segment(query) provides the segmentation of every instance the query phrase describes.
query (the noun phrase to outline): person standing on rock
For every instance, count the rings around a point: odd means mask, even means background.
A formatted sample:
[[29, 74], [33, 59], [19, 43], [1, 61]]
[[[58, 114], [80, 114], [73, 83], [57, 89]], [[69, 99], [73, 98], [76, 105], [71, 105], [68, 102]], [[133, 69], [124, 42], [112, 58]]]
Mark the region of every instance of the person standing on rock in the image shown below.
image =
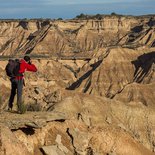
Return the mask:
[[[12, 76], [10, 76], [11, 78], [10, 77], [11, 85], [11, 92], [8, 105], [8, 110], [12, 110], [13, 106], [14, 96], [15, 98], [16, 92], [17, 90], [17, 99], [18, 113], [22, 113], [21, 110], [22, 110], [21, 107], [23, 103], [22, 102], [22, 93], [24, 82], [24, 75], [23, 75], [25, 71], [27, 71], [36, 72], [37, 70], [36, 66], [33, 64], [32, 63], [32, 62], [29, 56], [25, 56], [24, 59], [18, 60], [19, 62], [19, 67], [17, 68], [20, 68], [16, 71], [17, 73]], [[10, 64], [9, 68], [11, 66]], [[8, 73], [7, 75], [9, 76]], [[7, 66], [6, 67], [7, 69]]]

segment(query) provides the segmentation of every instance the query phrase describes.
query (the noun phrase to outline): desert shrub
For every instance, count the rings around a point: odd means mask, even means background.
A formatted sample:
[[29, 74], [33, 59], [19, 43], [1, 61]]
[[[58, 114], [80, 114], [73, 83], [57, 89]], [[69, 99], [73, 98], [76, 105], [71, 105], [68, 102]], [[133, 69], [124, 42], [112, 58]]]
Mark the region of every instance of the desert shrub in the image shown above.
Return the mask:
[[97, 14], [96, 13], [95, 18], [101, 20], [102, 19], [102, 15], [101, 14]]
[[90, 16], [82, 13], [81, 14], [76, 16], [77, 19], [89, 19], [90, 17]]
[[123, 17], [123, 15], [115, 13], [116, 12], [112, 12], [111, 15], [111, 16], [122, 17]]
[[23, 101], [19, 106], [18, 108], [18, 112], [21, 114], [22, 114], [26, 113], [27, 109], [27, 107], [24, 103]]
[[62, 18], [58, 18], [57, 20], [64, 20]]
[[42, 109], [40, 105], [41, 104], [33, 103], [29, 103], [27, 106], [27, 111], [41, 111]]
[[112, 16], [116, 16], [117, 14], [114, 12], [111, 13]]

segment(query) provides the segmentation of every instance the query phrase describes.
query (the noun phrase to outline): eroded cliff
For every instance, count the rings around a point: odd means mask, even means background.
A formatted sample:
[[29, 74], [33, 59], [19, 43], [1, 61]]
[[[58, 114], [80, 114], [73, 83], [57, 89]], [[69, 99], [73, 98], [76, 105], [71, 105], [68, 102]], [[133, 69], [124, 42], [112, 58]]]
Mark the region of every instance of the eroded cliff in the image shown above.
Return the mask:
[[[115, 154], [122, 155], [126, 154], [133, 155], [153, 155], [155, 150], [155, 141], [154, 137], [155, 126], [154, 122], [155, 94], [154, 88], [155, 84], [155, 59], [154, 44], [155, 40], [154, 35], [154, 17], [128, 17], [106, 16], [100, 20], [68, 20], [64, 21], [38, 20], [1, 21], [0, 24], [0, 55], [0, 84], [1, 90], [0, 103], [1, 115], [0, 113], [1, 137], [0, 154], [28, 154], [41, 155], [45, 154], [60, 155], [71, 155], [75, 154], [84, 155], [111, 155]], [[24, 87], [24, 102], [27, 106], [28, 113], [22, 115], [16, 114], [16, 103], [14, 103], [13, 112], [6, 111], [7, 107], [8, 97], [10, 93], [10, 82], [5, 73], [5, 67], [7, 63], [7, 55], [10, 57], [21, 57], [26, 54], [34, 55], [33, 63], [35, 63], [39, 71], [35, 74], [26, 72], [25, 77], [26, 87]]]
[[[152, 22], [154, 18], [149, 18], [140, 17], [142, 18], [130, 17], [122, 17], [112, 16], [106, 17], [106, 15], [103, 19], [99, 20], [69, 20], [63, 21], [41, 20], [33, 20], [1, 21], [0, 24], [0, 43], [1, 47], [0, 51], [1, 55], [20, 54], [30, 53], [41, 54], [49, 54], [67, 52], [76, 52], [91, 51], [106, 46], [117, 45], [119, 41], [123, 42], [124, 39], [126, 43], [128, 34], [130, 34], [129, 37], [134, 36], [129, 32], [132, 30], [135, 35], [148, 23], [148, 27], [143, 30], [139, 35], [149, 35], [146, 29], [154, 26], [154, 24], [150, 24], [150, 19]], [[150, 33], [153, 31], [151, 29]], [[132, 39], [127, 39], [130, 41]]]

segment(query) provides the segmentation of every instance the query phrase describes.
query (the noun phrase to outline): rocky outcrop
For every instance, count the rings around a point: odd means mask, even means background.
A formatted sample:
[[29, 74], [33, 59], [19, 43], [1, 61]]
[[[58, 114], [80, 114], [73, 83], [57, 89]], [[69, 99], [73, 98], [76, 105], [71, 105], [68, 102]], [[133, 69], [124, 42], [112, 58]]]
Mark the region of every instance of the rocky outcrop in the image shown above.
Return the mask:
[[[89, 62], [81, 60], [59, 60], [58, 62], [53, 60], [37, 60], [33, 62], [40, 68], [37, 74], [26, 73], [26, 81], [25, 96], [26, 94], [25, 102], [42, 104], [43, 107], [49, 104], [48, 107], [52, 106], [53, 102], [61, 101], [61, 89], [77, 90], [84, 93], [103, 96], [113, 99], [115, 98], [119, 98], [124, 101], [129, 102], [136, 101], [141, 102], [145, 105], [153, 105], [154, 95], [154, 56], [154, 52], [151, 52], [151, 49], [147, 51], [129, 49], [125, 48], [115, 47], [104, 49], [103, 48], [98, 51]], [[5, 61], [1, 62], [1, 84], [6, 95], [3, 98], [9, 94], [8, 90], [10, 86], [9, 80], [6, 77], [4, 69], [7, 62]]]
[[129, 34], [125, 35], [120, 41], [119, 44], [124, 44], [129, 46], [140, 47], [140, 46], [155, 47], [155, 19], [151, 17], [149, 21], [144, 21], [146, 22], [142, 23], [141, 24], [136, 26], [131, 29], [131, 33], [130, 31]]
[[[100, 20], [95, 19], [81, 20], [64, 20], [60, 21], [44, 20], [32, 20], [0, 21], [0, 85], [1, 89], [0, 96], [0, 154], [28, 154], [41, 155], [45, 154], [66, 155], [90, 155], [97, 154], [108, 155], [116, 154], [120, 155], [124, 154], [139, 155], [153, 155], [155, 151], [154, 127], [155, 127], [154, 113], [155, 97], [154, 89], [155, 83], [155, 79], [154, 28], [154, 17], [141, 17], [105, 16]], [[25, 83], [23, 99], [28, 111], [24, 114], [17, 114], [16, 102], [14, 102], [13, 111], [7, 111], [8, 97], [10, 93], [10, 82], [5, 73], [5, 67], [7, 63], [7, 55], [12, 58], [12, 56], [21, 57], [26, 54], [30, 54], [38, 69], [38, 73], [25, 73]]]
[[[1, 116], [0, 124], [8, 127], [7, 132], [8, 139], [4, 133], [4, 127], [1, 133], [10, 143], [13, 143], [13, 146], [17, 144], [14, 142], [20, 142], [20, 145], [23, 146], [23, 153], [28, 152], [29, 154], [33, 154], [42, 155], [42, 151], [46, 154], [51, 154], [55, 152], [55, 154], [64, 154], [68, 155], [77, 154], [111, 154], [109, 153], [118, 154], [135, 154], [139, 155], [144, 154], [153, 155], [154, 147], [154, 111], [149, 109], [143, 105], [126, 105], [121, 102], [117, 101], [112, 101], [108, 99], [100, 97], [97, 97], [90, 95], [73, 93], [65, 97], [61, 102], [54, 105], [54, 109], [50, 112], [28, 112], [25, 114], [21, 115], [14, 113], [3, 112]], [[2, 146], [1, 151], [3, 151], [2, 147], [6, 150], [9, 144], [5, 147], [5, 142], [2, 137]], [[13, 142], [12, 140], [13, 136], [15, 138]], [[138, 124], [135, 122], [139, 122]], [[20, 150], [20, 146], [18, 149]], [[14, 150], [10, 150], [13, 152]]]
[[[151, 33], [154, 34], [153, 25], [154, 17], [138, 17], [140, 18], [133, 17], [109, 16], [105, 17], [100, 20], [66, 20], [62, 21], [42, 20], [33, 20], [1, 21], [0, 24], [1, 29], [0, 32], [1, 36], [0, 37], [0, 54], [3, 55], [18, 54], [22, 55], [27, 53], [28, 54], [54, 54], [70, 52], [78, 52], [91, 51], [106, 46], [117, 45], [119, 41], [121, 45], [125, 42], [130, 42], [134, 39], [125, 39], [130, 33], [129, 37], [130, 38], [134, 35], [138, 36], [134, 38], [135, 42], [139, 42], [135, 40], [140, 40], [144, 42], [143, 40], [137, 38], [144, 38], [148, 45], [154, 46], [153, 39], [153, 35], [150, 36]], [[148, 23], [148, 30], [144, 27], [145, 23]], [[134, 33], [133, 35], [130, 31]], [[140, 27], [139, 25], [143, 25]]]
[[[23, 91], [24, 95], [23, 101], [24, 99], [25, 104], [33, 104], [38, 103], [43, 108], [47, 106], [47, 108], [51, 106], [48, 106], [54, 102], [62, 101], [61, 100], [61, 89], [65, 89], [71, 81], [75, 81], [76, 79], [74, 72], [72, 72], [66, 67], [65, 62], [63, 65], [63, 61], [59, 62], [55, 60], [34, 60], [33, 62], [37, 67], [39, 72], [35, 73], [31, 73], [27, 72], [25, 74], [25, 82], [24, 93]], [[8, 97], [10, 93], [10, 81], [5, 72], [5, 67], [7, 63], [7, 61], [1, 61], [1, 68], [0, 66], [1, 72], [1, 77], [0, 84], [3, 89], [0, 95], [3, 101], [1, 108], [4, 108], [8, 101], [7, 95]], [[74, 63], [75, 62], [71, 60], [70, 64], [76, 64], [75, 65], [77, 70], [81, 65], [82, 64], [78, 65], [78, 60]], [[87, 62], [83, 61], [84, 65]]]
[[19, 155], [23, 154], [24, 155], [32, 155], [27, 149], [23, 143], [21, 143], [11, 131], [8, 127], [4, 126], [0, 126], [0, 145], [1, 143], [0, 148], [0, 154], [3, 155], [9, 154], [12, 155], [14, 154]]
[[[152, 52], [148, 50], [148, 53], [144, 54], [142, 50], [135, 50], [122, 48], [118, 47], [119, 48], [113, 48], [106, 50], [96, 59], [95, 58], [82, 68], [78, 75], [77, 81], [76, 81], [70, 85], [67, 89], [72, 90], [77, 90], [81, 92], [91, 94], [103, 96], [113, 99], [117, 96], [121, 96], [122, 95], [122, 98], [126, 98], [125, 100], [129, 102], [132, 101], [133, 96], [134, 96], [138, 95], [136, 101], [138, 100], [146, 105], [151, 105], [155, 102], [153, 102], [155, 95], [152, 96], [151, 94], [154, 94], [153, 88], [154, 82], [154, 52]], [[143, 87], [147, 88], [146, 92], [149, 91], [150, 93], [150, 97], [143, 95], [144, 92]], [[121, 93], [127, 88], [129, 90], [125, 96]], [[136, 84], [133, 83], [142, 83], [147, 85], [145, 86]], [[134, 89], [135, 87], [136, 85], [136, 89]]]

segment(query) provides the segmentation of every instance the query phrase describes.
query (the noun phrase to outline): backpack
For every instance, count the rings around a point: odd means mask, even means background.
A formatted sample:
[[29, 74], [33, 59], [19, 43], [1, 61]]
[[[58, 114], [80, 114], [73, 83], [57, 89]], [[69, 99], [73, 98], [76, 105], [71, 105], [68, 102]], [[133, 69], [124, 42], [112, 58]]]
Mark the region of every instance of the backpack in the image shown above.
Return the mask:
[[19, 59], [14, 59], [16, 60], [10, 59], [9, 58], [8, 64], [7, 64], [5, 69], [7, 76], [11, 77], [12, 78], [20, 75], [19, 71], [20, 69], [20, 63]]

